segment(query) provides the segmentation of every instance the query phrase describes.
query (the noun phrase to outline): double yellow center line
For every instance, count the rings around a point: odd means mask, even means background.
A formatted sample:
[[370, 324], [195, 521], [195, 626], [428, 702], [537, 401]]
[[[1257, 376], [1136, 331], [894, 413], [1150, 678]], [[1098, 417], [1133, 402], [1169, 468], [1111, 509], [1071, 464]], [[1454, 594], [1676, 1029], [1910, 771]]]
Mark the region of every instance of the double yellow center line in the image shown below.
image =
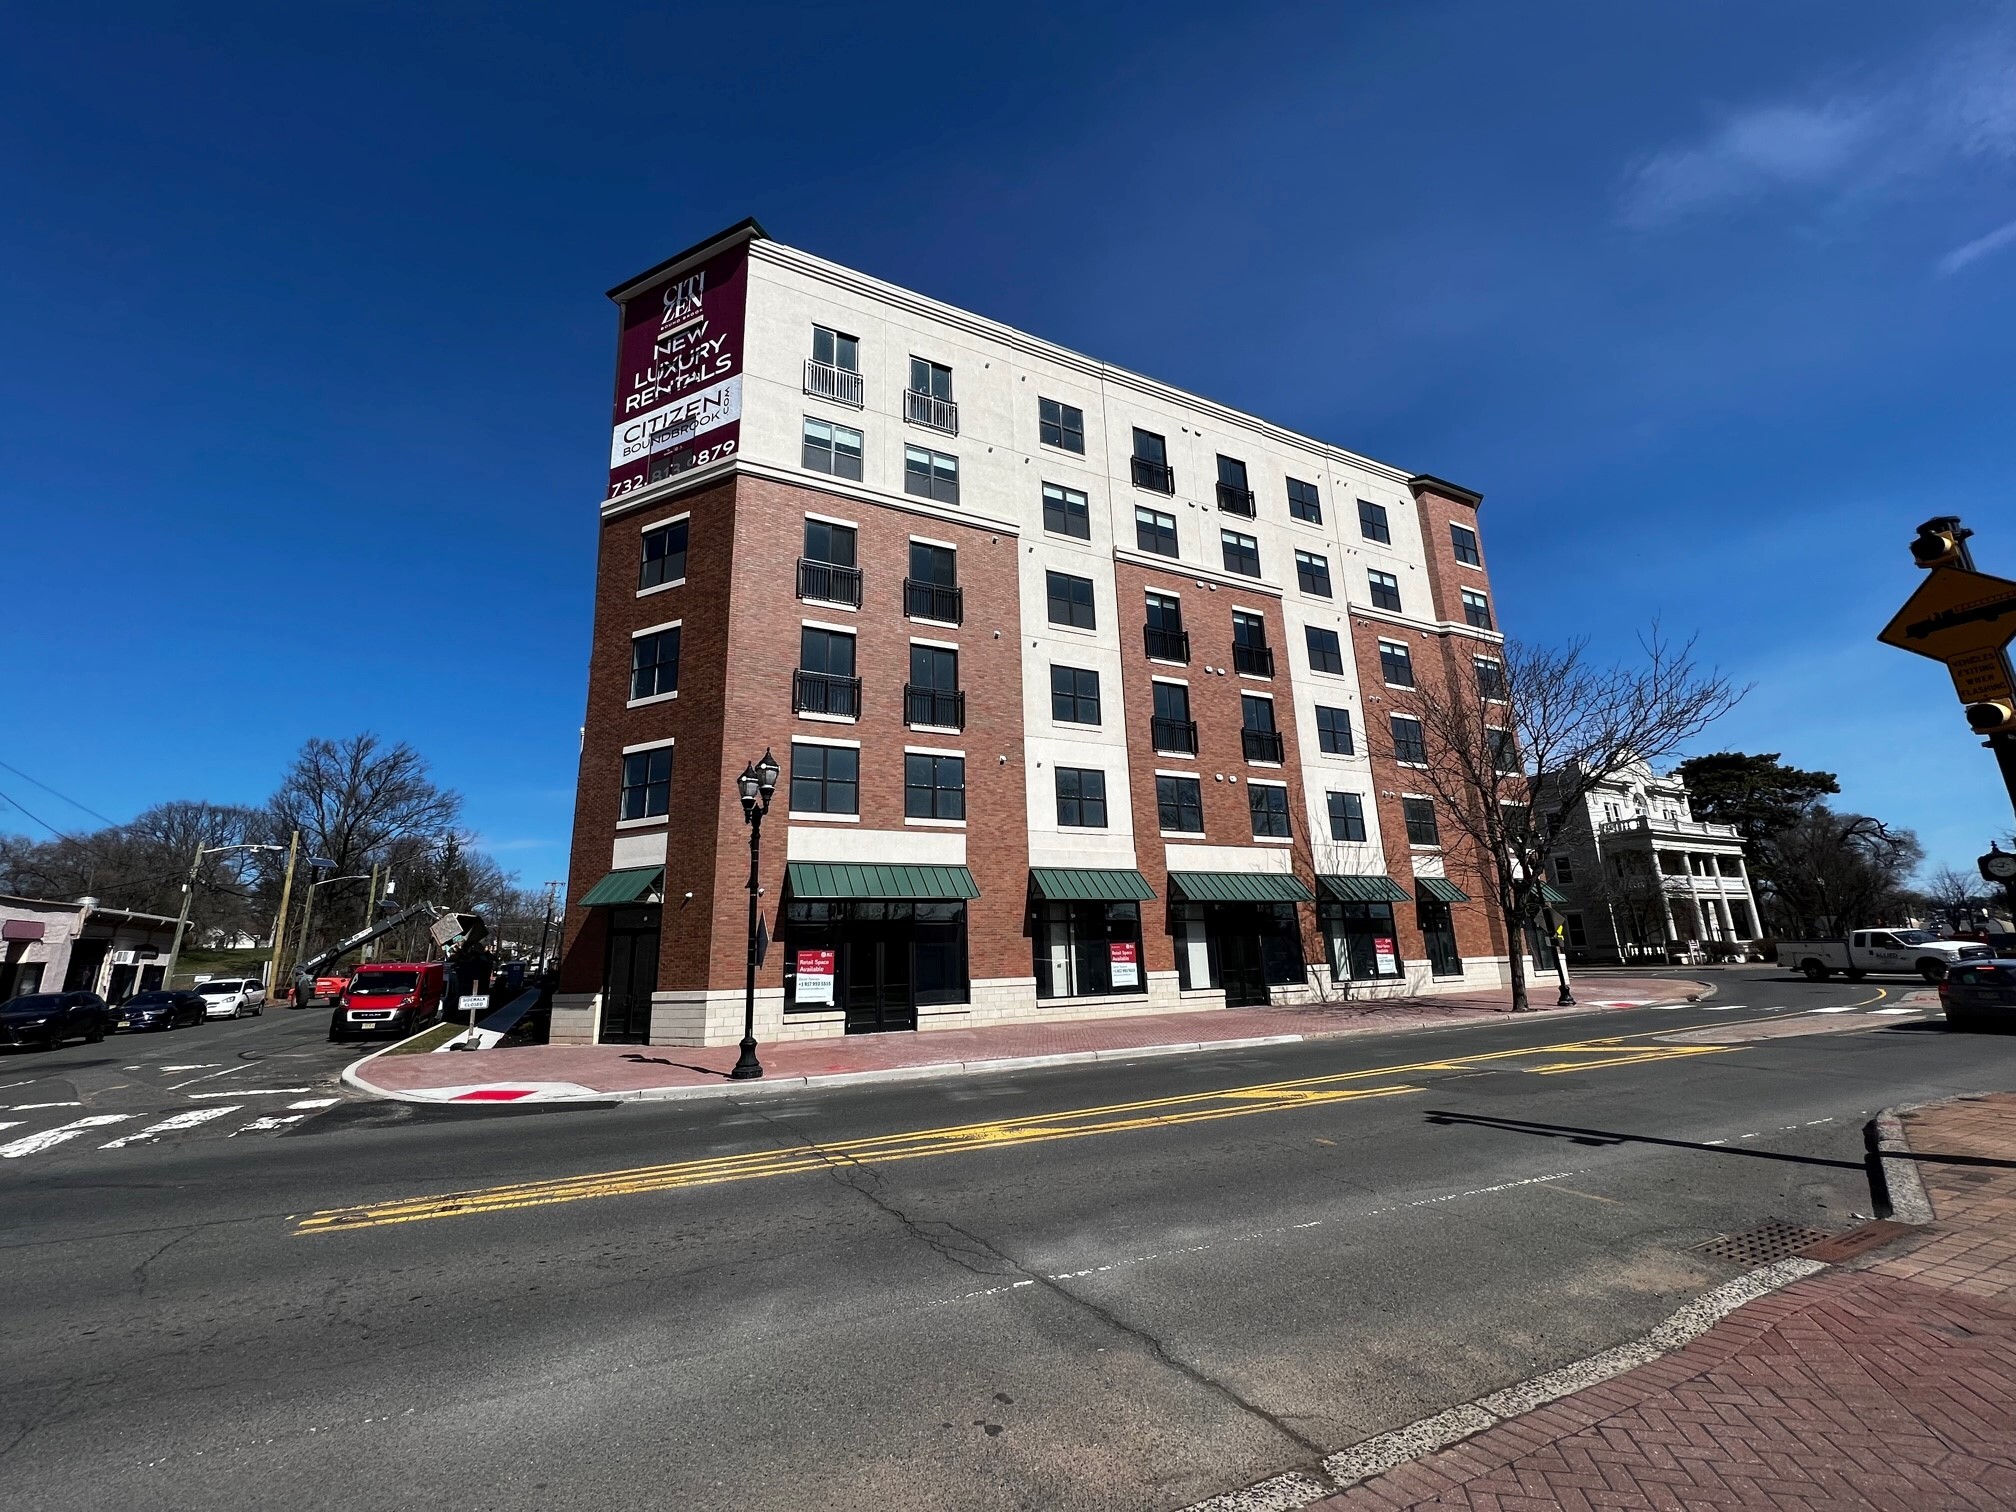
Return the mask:
[[869, 1165], [1206, 1122], [1421, 1091], [1408, 1077], [1469, 1070], [1506, 1069], [1548, 1075], [1726, 1053], [1731, 1046], [1640, 1043], [1644, 1035], [1579, 1041], [1036, 1115], [648, 1166], [318, 1211], [295, 1220], [294, 1233], [327, 1233], [775, 1177], [855, 1165]]

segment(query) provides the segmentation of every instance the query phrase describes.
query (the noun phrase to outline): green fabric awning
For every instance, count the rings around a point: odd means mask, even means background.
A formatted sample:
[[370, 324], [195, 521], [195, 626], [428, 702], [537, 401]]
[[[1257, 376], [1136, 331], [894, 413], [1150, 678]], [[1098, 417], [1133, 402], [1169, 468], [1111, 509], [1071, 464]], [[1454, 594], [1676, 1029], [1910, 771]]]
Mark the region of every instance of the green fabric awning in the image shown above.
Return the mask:
[[1049, 901], [1142, 901], [1154, 898], [1154, 892], [1139, 871], [1125, 869], [1031, 868], [1031, 884], [1040, 896]]
[[1172, 872], [1167, 875], [1171, 891], [1192, 902], [1302, 902], [1314, 900], [1314, 894], [1293, 874], [1270, 872]]
[[1411, 901], [1410, 895], [1388, 876], [1320, 874], [1317, 880], [1327, 894], [1336, 901], [1362, 903]]
[[659, 889], [663, 874], [662, 865], [612, 871], [594, 885], [580, 901], [582, 906], [606, 906], [635, 904], [646, 901]]
[[795, 899], [942, 900], [978, 898], [981, 890], [966, 866], [871, 863], [794, 862], [787, 865], [787, 886]]
[[1548, 903], [1555, 906], [1561, 906], [1569, 903], [1569, 898], [1551, 884], [1543, 882], [1540, 890], [1543, 898]]
[[1469, 895], [1445, 878], [1417, 875], [1414, 879], [1417, 889], [1429, 899], [1445, 903], [1466, 903], [1471, 901]]

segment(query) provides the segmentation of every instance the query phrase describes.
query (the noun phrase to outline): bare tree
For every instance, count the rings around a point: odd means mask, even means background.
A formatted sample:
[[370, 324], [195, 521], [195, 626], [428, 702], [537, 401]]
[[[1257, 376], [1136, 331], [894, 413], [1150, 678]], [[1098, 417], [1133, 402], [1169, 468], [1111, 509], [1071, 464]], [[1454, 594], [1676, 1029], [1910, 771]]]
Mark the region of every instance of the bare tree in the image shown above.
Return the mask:
[[1929, 904], [1942, 918], [1948, 929], [1957, 930], [1967, 926], [1967, 921], [1984, 912], [1991, 900], [1981, 878], [1944, 864], [1931, 873], [1923, 890]]
[[1655, 625], [1641, 641], [1643, 660], [1632, 666], [1595, 664], [1580, 639], [1558, 648], [1508, 641], [1474, 676], [1467, 667], [1421, 683], [1410, 693], [1391, 693], [1392, 712], [1419, 719], [1424, 752], [1397, 751], [1390, 733], [1372, 730], [1385, 755], [1417, 765], [1412, 774], [1435, 800], [1440, 822], [1452, 825], [1469, 843], [1446, 857], [1445, 866], [1473, 876], [1498, 910], [1507, 934], [1514, 1012], [1529, 1008], [1523, 948], [1525, 931], [1542, 913], [1545, 858], [1566, 815], [1580, 809], [1590, 792], [1633, 762], [1670, 758], [1743, 696], [1723, 675], [1696, 665], [1692, 640], [1674, 646]]
[[1908, 880], [1922, 859], [1922, 848], [1911, 830], [1893, 829], [1871, 816], [1840, 813], [1817, 804], [1768, 841], [1772, 863], [1771, 905], [1783, 935], [1831, 935], [1874, 924], [1900, 922], [1908, 910]]
[[[233, 846], [251, 837], [260, 820], [257, 811], [240, 806], [178, 799], [151, 807], [126, 824], [110, 826], [84, 835], [58, 835], [44, 841], [12, 836], [0, 841], [0, 890], [20, 895], [68, 900], [90, 895], [112, 906], [165, 915], [177, 914], [183, 885], [198, 847]], [[197, 934], [245, 928], [253, 913], [253, 853], [235, 851], [202, 858], [189, 916]]]

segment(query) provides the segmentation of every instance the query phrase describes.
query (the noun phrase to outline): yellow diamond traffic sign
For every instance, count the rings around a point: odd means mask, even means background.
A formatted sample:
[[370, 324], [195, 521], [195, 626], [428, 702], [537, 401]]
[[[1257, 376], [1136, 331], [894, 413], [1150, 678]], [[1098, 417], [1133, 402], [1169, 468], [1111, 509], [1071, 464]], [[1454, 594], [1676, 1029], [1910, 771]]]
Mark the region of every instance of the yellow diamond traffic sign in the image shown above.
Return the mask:
[[1942, 567], [1932, 571], [1878, 637], [1879, 641], [1943, 662], [1977, 653], [1999, 651], [2016, 637], [2016, 581], [1958, 568]]

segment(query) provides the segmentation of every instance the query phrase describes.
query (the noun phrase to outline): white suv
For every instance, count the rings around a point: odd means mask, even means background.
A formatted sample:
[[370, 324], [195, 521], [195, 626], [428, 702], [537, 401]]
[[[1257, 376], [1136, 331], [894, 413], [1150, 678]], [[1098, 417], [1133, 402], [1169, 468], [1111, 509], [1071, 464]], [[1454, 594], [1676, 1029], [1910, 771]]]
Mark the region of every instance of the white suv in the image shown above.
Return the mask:
[[226, 1017], [235, 1019], [247, 1013], [257, 1015], [261, 1013], [266, 996], [262, 983], [258, 979], [235, 978], [215, 978], [197, 984], [194, 990], [204, 999], [206, 1018]]

